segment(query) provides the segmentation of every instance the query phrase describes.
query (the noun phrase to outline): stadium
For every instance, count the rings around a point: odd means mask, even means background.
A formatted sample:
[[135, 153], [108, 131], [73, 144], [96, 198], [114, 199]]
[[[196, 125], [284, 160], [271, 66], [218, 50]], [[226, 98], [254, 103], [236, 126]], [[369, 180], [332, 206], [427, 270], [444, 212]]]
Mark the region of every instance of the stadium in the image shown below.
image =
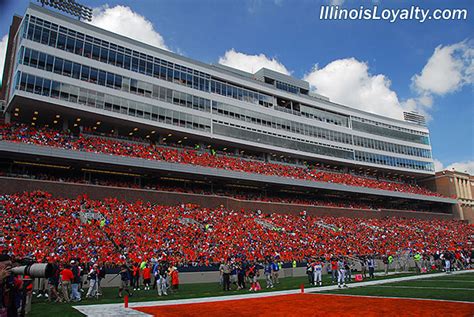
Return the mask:
[[398, 307], [405, 307], [403, 315], [441, 315], [472, 316], [474, 312], [474, 274], [470, 271], [473, 254], [473, 175], [451, 171], [435, 172], [430, 136], [424, 116], [408, 112], [399, 120], [345, 106], [313, 92], [308, 82], [263, 67], [252, 74], [218, 64], [207, 64], [102, 29], [85, 22], [91, 10], [73, 1], [50, 1], [56, 8], [30, 3], [23, 16], [14, 16], [10, 27], [0, 99], [0, 164], [1, 260], [11, 266], [31, 265], [30, 274], [11, 275], [22, 287], [22, 301], [8, 308], [30, 316], [190, 316], [231, 314], [235, 316], [270, 315], [282, 316], [311, 315], [399, 315]]

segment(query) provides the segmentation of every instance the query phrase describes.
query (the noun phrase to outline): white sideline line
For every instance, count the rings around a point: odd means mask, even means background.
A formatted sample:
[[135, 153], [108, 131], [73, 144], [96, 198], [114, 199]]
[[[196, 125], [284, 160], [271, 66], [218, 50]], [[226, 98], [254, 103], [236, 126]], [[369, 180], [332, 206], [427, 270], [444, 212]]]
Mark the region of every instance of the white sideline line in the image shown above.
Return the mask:
[[[292, 289], [294, 290], [275, 291], [269, 292], [234, 295], [211, 297], [194, 298], [188, 299], [166, 300], [157, 301], [137, 302], [129, 303], [129, 308], [124, 308], [124, 303], [86, 305], [72, 306], [74, 308], [87, 316], [94, 317], [131, 316], [151, 316], [151, 315], [132, 309], [139, 307], [162, 306], [187, 304], [209, 302], [216, 302], [232, 300], [239, 300], [253, 298], [269, 297], [282, 295], [297, 294], [301, 293], [301, 289]], [[368, 286], [422, 279], [444, 276], [446, 276], [446, 273], [429, 274], [410, 276], [389, 279], [366, 281], [368, 282], [351, 283], [349, 288], [361, 287]], [[305, 288], [305, 293], [317, 293], [325, 291], [338, 289], [337, 285], [331, 285], [329, 286]], [[470, 270], [464, 271], [455, 271], [449, 275], [455, 275], [467, 273], [473, 273], [474, 271]], [[328, 295], [339, 295], [337, 294], [326, 294]]]
[[446, 282], [463, 283], [474, 283], [474, 281], [467, 281], [456, 279], [448, 280], [436, 279], [434, 280], [429, 280], [419, 281], [422, 282]]
[[382, 285], [374, 286], [371, 285], [366, 287], [373, 287], [390, 288], [394, 288], [413, 289], [428, 289], [447, 290], [459, 290], [470, 291], [474, 291], [474, 288], [460, 288], [440, 287], [434, 287], [424, 286], [426, 287], [420, 286], [405, 286], [399, 285], [401, 286], [393, 285]]

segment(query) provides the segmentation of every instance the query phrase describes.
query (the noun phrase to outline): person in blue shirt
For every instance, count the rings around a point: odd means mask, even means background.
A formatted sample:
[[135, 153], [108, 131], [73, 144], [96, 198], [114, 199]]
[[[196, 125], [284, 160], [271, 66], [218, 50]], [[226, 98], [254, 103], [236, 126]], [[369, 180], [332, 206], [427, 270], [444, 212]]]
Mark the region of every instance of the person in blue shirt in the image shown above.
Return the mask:
[[155, 261], [153, 264], [152, 269], [153, 281], [152, 285], [152, 289], [155, 290], [157, 286], [158, 277], [159, 271], [159, 263]]
[[264, 272], [266, 280], [266, 288], [272, 288], [274, 287], [272, 279], [272, 265], [270, 261], [267, 261], [265, 264], [264, 268]]
[[279, 273], [280, 269], [279, 265], [276, 260], [274, 261], [272, 261], [271, 265], [272, 271], [272, 275], [273, 283], [275, 284], [279, 284]]

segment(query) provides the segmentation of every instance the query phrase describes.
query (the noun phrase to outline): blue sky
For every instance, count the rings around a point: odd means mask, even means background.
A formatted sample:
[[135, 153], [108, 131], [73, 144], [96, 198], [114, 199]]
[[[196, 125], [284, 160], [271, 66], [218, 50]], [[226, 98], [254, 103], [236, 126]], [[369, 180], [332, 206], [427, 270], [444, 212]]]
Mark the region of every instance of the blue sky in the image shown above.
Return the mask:
[[[463, 21], [399, 21], [392, 23], [385, 21], [323, 21], [319, 19], [320, 6], [330, 1], [292, 0], [179, 0], [101, 1], [83, 0], [79, 2], [94, 8], [102, 7], [94, 24], [133, 36], [135, 32], [145, 40], [192, 58], [209, 63], [221, 62], [238, 68], [266, 66], [272, 65], [296, 77], [308, 79], [315, 90], [338, 102], [371, 111], [394, 116], [403, 109], [415, 109], [428, 115], [434, 157], [447, 167], [457, 162], [456, 168], [474, 170], [474, 112], [473, 69], [474, 1], [378, 1], [379, 8], [409, 8], [414, 4], [424, 9], [449, 8], [464, 8], [468, 10], [468, 19]], [[29, 1], [0, 1], [0, 39], [7, 34], [13, 13], [23, 14]], [[373, 1], [338, 0], [344, 8], [373, 7]], [[125, 14], [132, 21], [126, 25], [113, 25], [113, 13]], [[111, 12], [117, 5], [128, 6], [130, 10]], [[149, 20], [149, 29], [140, 27]]]

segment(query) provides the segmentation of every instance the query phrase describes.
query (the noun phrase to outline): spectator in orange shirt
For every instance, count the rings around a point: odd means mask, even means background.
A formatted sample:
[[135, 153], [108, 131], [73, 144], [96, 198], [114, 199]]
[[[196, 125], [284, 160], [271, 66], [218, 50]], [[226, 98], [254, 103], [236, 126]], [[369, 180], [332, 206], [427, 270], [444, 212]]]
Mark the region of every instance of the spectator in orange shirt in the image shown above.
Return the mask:
[[61, 271], [62, 289], [63, 297], [65, 302], [70, 302], [70, 298], [69, 294], [71, 291], [71, 281], [73, 280], [74, 276], [70, 265], [66, 265], [64, 269]]
[[145, 266], [145, 267], [143, 270], [143, 275], [144, 289], [146, 290], [150, 290], [151, 276], [151, 270], [148, 264], [148, 262]]

